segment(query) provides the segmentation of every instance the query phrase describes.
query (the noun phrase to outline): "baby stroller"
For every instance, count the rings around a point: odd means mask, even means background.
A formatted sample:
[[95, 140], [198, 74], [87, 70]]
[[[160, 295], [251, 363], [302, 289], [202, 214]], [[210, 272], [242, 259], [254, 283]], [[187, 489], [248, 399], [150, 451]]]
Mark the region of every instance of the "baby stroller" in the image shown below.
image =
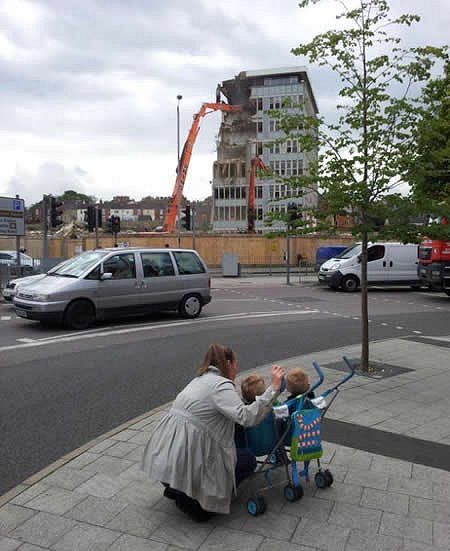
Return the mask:
[[[341, 386], [354, 376], [356, 370], [344, 355], [343, 360], [348, 372], [342, 380], [334, 386], [324, 391], [314, 399], [309, 399], [303, 394], [283, 404], [273, 407], [272, 414], [265, 418], [259, 425], [246, 429], [245, 434], [248, 446], [258, 458], [262, 457], [253, 476], [264, 475], [265, 485], [258, 489], [254, 495], [247, 500], [247, 512], [255, 517], [266, 510], [266, 502], [262, 493], [273, 487], [284, 486], [284, 496], [287, 501], [293, 502], [303, 498], [303, 489], [300, 482], [301, 477], [309, 482], [309, 468], [311, 460], [317, 460], [318, 468], [314, 478], [317, 488], [326, 488], [333, 483], [332, 473], [327, 469], [322, 469], [320, 459], [323, 453], [321, 439], [321, 421], [339, 393]], [[315, 391], [324, 381], [323, 371], [318, 363], [312, 362], [318, 378], [309, 390]], [[280, 468], [285, 469], [285, 477], [281, 482], [273, 483], [273, 471]], [[303, 463], [303, 468], [299, 470], [298, 463]]]

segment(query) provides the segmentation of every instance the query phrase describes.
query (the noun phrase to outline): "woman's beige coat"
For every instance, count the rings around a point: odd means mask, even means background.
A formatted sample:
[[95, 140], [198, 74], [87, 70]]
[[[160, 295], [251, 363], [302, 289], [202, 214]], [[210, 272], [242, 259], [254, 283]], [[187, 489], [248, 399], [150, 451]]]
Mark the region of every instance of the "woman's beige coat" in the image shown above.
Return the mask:
[[145, 449], [142, 468], [150, 479], [163, 482], [197, 500], [205, 510], [221, 513], [229, 513], [231, 498], [235, 483], [234, 472], [236, 461], [236, 452], [234, 442], [234, 423], [249, 427], [258, 424], [271, 410], [272, 401], [279, 395], [270, 387], [250, 405], [245, 405], [238, 394], [232, 381], [223, 377], [215, 367], [210, 366], [207, 372], [191, 381], [176, 398], [169, 413], [161, 420], [150, 439]]

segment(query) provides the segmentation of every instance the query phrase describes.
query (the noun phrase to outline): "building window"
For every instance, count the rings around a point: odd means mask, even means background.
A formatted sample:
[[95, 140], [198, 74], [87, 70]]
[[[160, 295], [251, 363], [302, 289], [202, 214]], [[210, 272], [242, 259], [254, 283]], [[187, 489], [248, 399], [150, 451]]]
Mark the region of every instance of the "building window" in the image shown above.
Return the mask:
[[220, 199], [224, 199], [224, 188], [222, 187], [220, 188], [219, 189], [219, 197]]
[[235, 189], [236, 188], [232, 187], [230, 189], [230, 199], [234, 199], [235, 197]]
[[285, 160], [281, 160], [280, 163], [280, 170], [279, 174], [282, 176], [285, 176], [286, 170], [286, 164]]
[[257, 131], [258, 133], [262, 133], [263, 131], [263, 121], [258, 121], [257, 124]]
[[229, 189], [227, 186], [224, 190], [224, 197], [225, 199], [229, 199]]
[[258, 199], [262, 199], [263, 197], [263, 186], [256, 186], [256, 198]]
[[241, 220], [246, 220], [247, 218], [247, 208], [244, 206], [242, 206], [241, 209]]
[[257, 155], [259, 156], [263, 155], [263, 143], [261, 142], [257, 142], [256, 151]]
[[276, 120], [270, 119], [269, 122], [269, 130], [270, 132], [274, 132], [278, 131], [278, 125]]
[[241, 198], [244, 199], [246, 198], [246, 189], [245, 187], [241, 187]]
[[241, 177], [245, 177], [246, 175], [246, 168], [245, 163], [242, 163], [241, 166]]
[[240, 199], [240, 189], [241, 189], [240, 187], [236, 187], [236, 199]]
[[258, 111], [262, 111], [263, 109], [263, 99], [264, 98], [261, 97], [257, 98], [257, 109]]
[[218, 190], [217, 186], [214, 190], [214, 198], [217, 199], [218, 199]]
[[258, 220], [263, 220], [263, 209], [262, 207], [258, 207], [257, 209], [256, 218]]

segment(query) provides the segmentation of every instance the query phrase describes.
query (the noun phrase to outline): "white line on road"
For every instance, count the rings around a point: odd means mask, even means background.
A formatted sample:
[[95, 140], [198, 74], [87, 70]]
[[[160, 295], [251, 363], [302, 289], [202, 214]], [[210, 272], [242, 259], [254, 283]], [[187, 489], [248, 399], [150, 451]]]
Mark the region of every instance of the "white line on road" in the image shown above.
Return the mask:
[[422, 334], [422, 332], [417, 330], [413, 330], [412, 332], [416, 334]]
[[28, 343], [36, 342], [36, 340], [35, 339], [27, 338], [21, 338], [19, 339], [15, 339], [19, 342]]
[[380, 324], [383, 326], [387, 326], [390, 324], [383, 322]]
[[0, 319], [2, 321], [11, 320], [12, 318], [12, 316], [1, 316]]
[[253, 319], [271, 317], [287, 316], [320, 313], [319, 310], [295, 310], [291, 311], [269, 312], [250, 312], [207, 317], [200, 319], [153, 325], [144, 325], [119, 329], [114, 329], [107, 331], [91, 332], [87, 332], [74, 335], [50, 337], [23, 344], [15, 345], [9, 345], [0, 347], [0, 351], [14, 350], [18, 349], [42, 346], [50, 344], [75, 341], [100, 337], [105, 337], [147, 331], [151, 331], [157, 329], [167, 329], [195, 324], [204, 324], [216, 321], [230, 321], [242, 319]]
[[401, 326], [396, 326], [396, 329], [401, 330], [405, 328]]

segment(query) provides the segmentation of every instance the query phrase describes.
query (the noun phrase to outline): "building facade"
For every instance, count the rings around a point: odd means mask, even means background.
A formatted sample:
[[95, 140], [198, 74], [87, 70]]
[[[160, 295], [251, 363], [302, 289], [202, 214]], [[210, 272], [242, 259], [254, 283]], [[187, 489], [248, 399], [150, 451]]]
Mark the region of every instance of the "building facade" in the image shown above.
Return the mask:
[[264, 164], [272, 169], [273, 178], [256, 178], [255, 195], [255, 228], [258, 233], [286, 228], [284, 222], [277, 220], [269, 227], [267, 219], [270, 212], [286, 213], [288, 203], [295, 203], [299, 209], [316, 206], [317, 194], [312, 190], [301, 193], [275, 178], [307, 174], [309, 163], [317, 158], [317, 152], [302, 152], [298, 141], [294, 139], [282, 141], [284, 135], [277, 126], [277, 121], [266, 112], [270, 110], [287, 109], [291, 113], [303, 112], [308, 115], [317, 116], [318, 110], [305, 67], [293, 67], [256, 71], [242, 72], [233, 79], [222, 83], [218, 91], [225, 96], [229, 104], [242, 105], [242, 110], [235, 113], [223, 113], [217, 144], [217, 158], [213, 167], [212, 195], [213, 201], [213, 231], [246, 231], [248, 222], [248, 193], [250, 177], [251, 160], [258, 156], [263, 160]]

